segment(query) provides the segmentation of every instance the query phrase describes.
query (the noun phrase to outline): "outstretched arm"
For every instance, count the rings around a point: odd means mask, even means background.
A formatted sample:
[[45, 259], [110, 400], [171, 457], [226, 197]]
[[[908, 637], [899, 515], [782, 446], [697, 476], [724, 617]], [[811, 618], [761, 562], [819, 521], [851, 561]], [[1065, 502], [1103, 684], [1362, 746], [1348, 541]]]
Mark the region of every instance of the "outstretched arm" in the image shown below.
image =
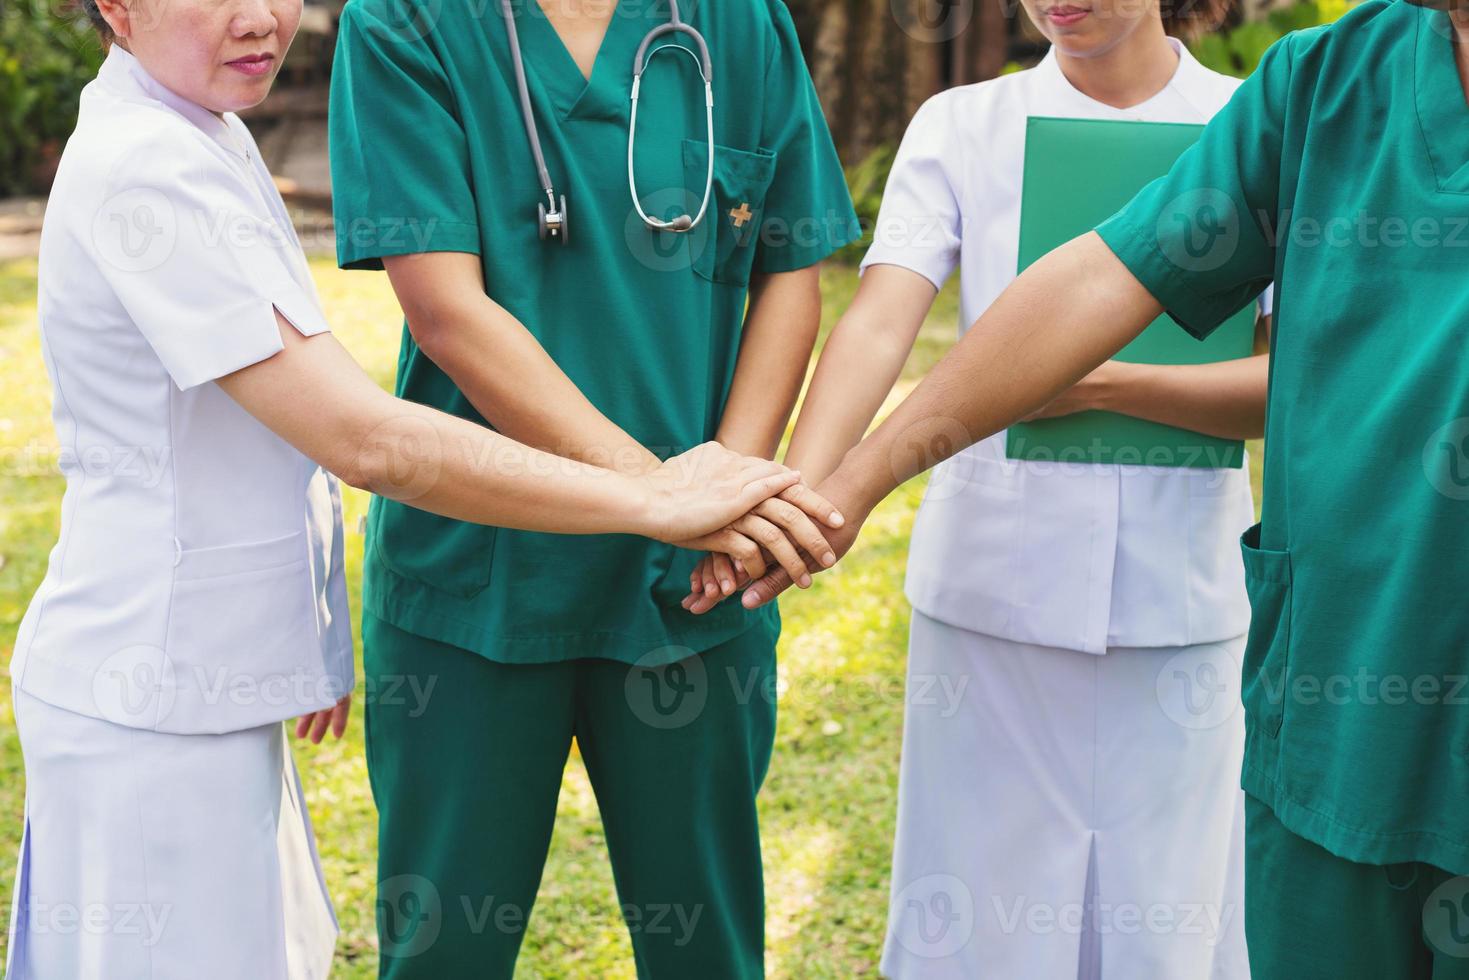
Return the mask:
[[[839, 556], [849, 549], [863, 521], [875, 505], [902, 483], [1049, 402], [1131, 341], [1163, 311], [1161, 305], [1093, 231], [1057, 249], [1030, 267], [1003, 293], [905, 401], [877, 429], [846, 455], [838, 469], [816, 489], [841, 510], [848, 520], [832, 542]], [[768, 602], [790, 585], [788, 577], [772, 571], [747, 589], [742, 602], [751, 608]]]
[[223, 390], [272, 431], [349, 484], [441, 515], [479, 523], [561, 533], [638, 533], [669, 541], [716, 530], [768, 497], [793, 485], [797, 475], [771, 461], [742, 457], [709, 443], [636, 477], [547, 454], [473, 423], [418, 404], [393, 398], [374, 384], [329, 332], [304, 337], [277, 313], [282, 351], [217, 380]]

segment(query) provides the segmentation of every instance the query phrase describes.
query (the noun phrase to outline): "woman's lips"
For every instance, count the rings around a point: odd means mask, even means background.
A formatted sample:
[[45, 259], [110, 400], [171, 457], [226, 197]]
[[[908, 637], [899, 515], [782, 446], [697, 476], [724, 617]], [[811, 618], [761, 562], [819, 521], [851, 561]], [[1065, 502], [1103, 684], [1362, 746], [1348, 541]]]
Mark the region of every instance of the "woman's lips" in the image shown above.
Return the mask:
[[254, 77], [267, 74], [273, 66], [274, 56], [270, 54], [258, 54], [235, 59], [226, 63], [230, 67], [246, 75]]
[[1070, 6], [1059, 6], [1048, 9], [1045, 13], [1046, 18], [1055, 25], [1063, 27], [1073, 25], [1083, 19], [1090, 13], [1090, 9]]

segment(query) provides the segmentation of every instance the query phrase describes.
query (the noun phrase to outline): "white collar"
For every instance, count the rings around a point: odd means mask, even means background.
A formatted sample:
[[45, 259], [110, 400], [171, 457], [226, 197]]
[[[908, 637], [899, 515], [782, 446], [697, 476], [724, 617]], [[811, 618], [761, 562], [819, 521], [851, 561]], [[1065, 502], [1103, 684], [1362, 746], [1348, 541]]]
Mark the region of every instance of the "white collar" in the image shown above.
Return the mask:
[[222, 118], [206, 108], [175, 93], [152, 77], [135, 57], [117, 43], [113, 43], [98, 73], [98, 81], [107, 89], [124, 98], [142, 99], [158, 103], [178, 114], [202, 131], [227, 151], [242, 159], [248, 159], [248, 155], [231, 126]]
[[1096, 100], [1077, 89], [1066, 76], [1060, 65], [1053, 45], [1035, 69], [1045, 82], [1067, 97], [1080, 100], [1095, 110], [1108, 114], [1129, 115], [1135, 114], [1171, 90], [1190, 104], [1197, 106], [1210, 104], [1209, 92], [1213, 73], [1201, 65], [1179, 39], [1169, 36], [1167, 40], [1178, 55], [1179, 59], [1175, 72], [1166, 85], [1143, 102], [1127, 108], [1118, 108]]

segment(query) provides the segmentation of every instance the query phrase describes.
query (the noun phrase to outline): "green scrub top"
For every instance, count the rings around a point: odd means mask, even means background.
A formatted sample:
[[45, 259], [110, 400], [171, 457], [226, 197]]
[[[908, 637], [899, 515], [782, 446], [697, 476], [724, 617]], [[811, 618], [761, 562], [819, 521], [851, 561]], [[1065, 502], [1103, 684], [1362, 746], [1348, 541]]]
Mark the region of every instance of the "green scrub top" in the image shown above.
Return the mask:
[[[690, 234], [650, 232], [633, 209], [626, 170], [632, 65], [640, 40], [669, 17], [664, 0], [621, 0], [587, 80], [535, 2], [513, 3], [535, 117], [552, 182], [568, 203], [569, 245], [538, 239], [537, 204], [545, 201], [526, 136], [500, 0], [350, 0], [341, 18], [331, 89], [330, 146], [339, 265], [378, 270], [384, 256], [440, 251], [478, 254], [488, 295], [520, 320], [593, 405], [646, 447], [664, 459], [714, 437], [733, 380], [751, 272], [785, 272], [814, 264], [860, 233], [841, 168], [788, 13], [780, 0], [684, 0], [679, 11], [707, 40], [713, 67], [716, 147], [713, 191], [706, 216]], [[779, 613], [745, 610], [734, 600], [699, 618], [680, 608], [697, 553], [630, 535], [566, 536], [476, 526], [375, 497], [369, 510], [363, 606], [401, 629], [513, 664], [594, 657], [657, 665], [710, 648]], [[643, 207], [656, 218], [696, 212], [704, 190], [707, 158], [704, 88], [695, 63], [681, 52], [663, 51], [647, 67], [640, 92], [636, 170]], [[397, 395], [484, 424], [484, 420], [455, 385], [418, 347], [404, 325], [396, 385]]]
[[1334, 25], [1290, 34], [1269, 50], [1258, 68], [1175, 167], [1096, 231], [1180, 324], [1201, 338], [1273, 280], [1277, 285], [1265, 449], [1262, 520], [1241, 542], [1253, 614], [1242, 673], [1247, 736], [1243, 786], [1294, 832], [1349, 860], [1378, 864], [1419, 861], [1459, 873], [1469, 872], [1469, 396], [1469, 110], [1457, 72], [1447, 15], [1399, 0], [1367, 0]]

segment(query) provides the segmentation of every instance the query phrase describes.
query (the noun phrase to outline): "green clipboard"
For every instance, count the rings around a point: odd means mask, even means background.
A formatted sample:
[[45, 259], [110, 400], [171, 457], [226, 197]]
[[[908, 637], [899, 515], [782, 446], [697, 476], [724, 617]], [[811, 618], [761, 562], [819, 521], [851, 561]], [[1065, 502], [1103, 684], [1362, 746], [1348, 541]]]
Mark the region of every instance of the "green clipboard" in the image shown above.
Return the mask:
[[[1147, 183], [1164, 174], [1203, 131], [1203, 125], [1107, 120], [1031, 117], [1027, 126], [1019, 244], [1019, 272], [1060, 245], [1096, 227], [1127, 204]], [[1110, 463], [1175, 467], [1241, 467], [1243, 460], [1243, 441], [1222, 439], [1117, 413], [1089, 411], [1061, 417], [1014, 424], [1008, 429], [1006, 455], [1013, 459], [1069, 463]], [[1158, 318], [1116, 356], [1119, 361], [1158, 364], [1198, 364], [1245, 357], [1253, 353], [1255, 305], [1250, 302], [1201, 342], [1189, 335], [1165, 314]]]

